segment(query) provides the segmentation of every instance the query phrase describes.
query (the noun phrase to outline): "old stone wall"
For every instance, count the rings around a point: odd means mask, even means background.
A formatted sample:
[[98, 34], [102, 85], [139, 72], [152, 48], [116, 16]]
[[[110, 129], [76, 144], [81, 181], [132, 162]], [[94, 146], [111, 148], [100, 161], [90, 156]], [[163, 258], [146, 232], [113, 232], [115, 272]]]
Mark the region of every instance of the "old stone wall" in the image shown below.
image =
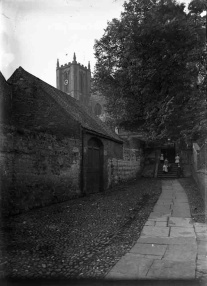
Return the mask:
[[56, 202], [60, 202], [76, 196], [80, 194], [80, 169], [81, 147], [81, 142], [79, 139], [67, 138], [61, 139], [51, 134], [32, 132], [26, 130], [9, 127], [4, 126], [0, 133], [0, 160], [1, 164], [0, 168], [1, 178], [1, 201], [3, 212], [8, 214], [12, 213], [16, 213], [36, 207], [50, 204]]
[[124, 160], [112, 159], [108, 159], [108, 188], [125, 181], [136, 179], [141, 169], [140, 162], [140, 158], [137, 160], [129, 160], [131, 161]]
[[206, 212], [207, 214], [207, 170], [203, 169], [198, 170], [196, 171], [194, 167], [194, 165], [192, 165], [192, 173], [193, 177], [196, 182], [198, 186], [203, 199], [205, 203]]
[[[200, 162], [202, 161], [200, 150], [201, 149], [197, 143], [193, 143], [193, 147], [192, 164], [192, 174], [194, 179], [197, 183], [200, 190], [202, 196], [204, 200], [206, 208], [206, 212], [207, 210], [207, 169], [205, 168], [205, 164], [201, 164]], [[202, 158], [203, 156], [205, 159], [206, 154], [202, 154]]]
[[205, 203], [206, 213], [207, 211], [207, 170], [205, 169], [201, 169], [196, 172], [197, 182], [199, 186], [199, 188], [200, 190]]

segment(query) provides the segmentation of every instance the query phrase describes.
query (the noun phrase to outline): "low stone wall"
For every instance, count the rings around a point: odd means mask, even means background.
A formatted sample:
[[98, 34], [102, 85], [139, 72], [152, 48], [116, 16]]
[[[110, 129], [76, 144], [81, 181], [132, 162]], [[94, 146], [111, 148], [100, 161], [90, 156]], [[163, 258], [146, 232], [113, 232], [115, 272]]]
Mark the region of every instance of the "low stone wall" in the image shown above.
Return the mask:
[[109, 188], [117, 184], [122, 182], [131, 180], [136, 179], [138, 175], [141, 170], [140, 161], [140, 160], [141, 159], [128, 161], [128, 160], [109, 159], [108, 162], [108, 188]]
[[[196, 182], [198, 186], [205, 203], [206, 212], [207, 214], [207, 170], [205, 167], [205, 163], [203, 168], [199, 168], [201, 167], [200, 160], [200, 148], [197, 143], [193, 143], [193, 147], [192, 166], [192, 173], [193, 177]], [[206, 153], [205, 156], [206, 158]]]
[[79, 185], [80, 179], [80, 149], [81, 144], [80, 140], [68, 138], [60, 139], [55, 136], [43, 133], [36, 133], [23, 130], [19, 130], [9, 127], [5, 127], [0, 137], [0, 153], [1, 197], [1, 209], [5, 214], [17, 213], [40, 206], [44, 206], [52, 203], [64, 201], [80, 194], [80, 189]]
[[203, 169], [201, 169], [196, 171], [194, 167], [192, 165], [192, 171], [193, 177], [196, 182], [198, 186], [205, 203], [206, 212], [207, 214], [207, 170]]

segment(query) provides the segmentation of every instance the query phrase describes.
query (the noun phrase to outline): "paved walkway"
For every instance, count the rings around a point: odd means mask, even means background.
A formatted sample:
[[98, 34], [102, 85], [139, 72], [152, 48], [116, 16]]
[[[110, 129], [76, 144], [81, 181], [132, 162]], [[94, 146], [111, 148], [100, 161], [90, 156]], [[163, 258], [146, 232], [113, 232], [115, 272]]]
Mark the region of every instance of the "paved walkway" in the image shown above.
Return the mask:
[[190, 212], [187, 196], [180, 183], [176, 180], [162, 180], [162, 193], [147, 221], [137, 242], [130, 251], [124, 256], [120, 260], [105, 277], [109, 279], [187, 279], [202, 278], [207, 279], [207, 228], [205, 224], [193, 223]]

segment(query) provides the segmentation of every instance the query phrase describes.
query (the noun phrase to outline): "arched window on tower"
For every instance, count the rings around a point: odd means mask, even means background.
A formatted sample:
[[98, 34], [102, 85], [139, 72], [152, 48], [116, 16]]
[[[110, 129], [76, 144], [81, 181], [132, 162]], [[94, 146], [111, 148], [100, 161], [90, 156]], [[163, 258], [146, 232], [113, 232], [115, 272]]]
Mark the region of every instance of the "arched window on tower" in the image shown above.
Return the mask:
[[83, 74], [84, 73], [80, 72], [80, 92], [83, 93]]
[[83, 73], [83, 77], [82, 88], [82, 93], [84, 93], [85, 87], [85, 73]]

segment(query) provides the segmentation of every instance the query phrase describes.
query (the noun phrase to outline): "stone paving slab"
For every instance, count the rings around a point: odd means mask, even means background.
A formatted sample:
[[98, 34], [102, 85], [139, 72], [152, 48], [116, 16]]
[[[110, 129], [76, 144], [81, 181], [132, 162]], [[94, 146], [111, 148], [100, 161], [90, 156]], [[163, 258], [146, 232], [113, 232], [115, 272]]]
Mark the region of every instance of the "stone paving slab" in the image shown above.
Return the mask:
[[190, 207], [189, 207], [188, 203], [174, 203], [174, 205], [172, 207], [175, 209], [185, 210], [190, 211]]
[[165, 222], [159, 221], [155, 221], [155, 226], [160, 227], [167, 227], [167, 221]]
[[200, 227], [202, 226], [195, 226], [195, 232], [197, 233], [206, 235], [207, 233], [207, 227], [206, 226]]
[[153, 262], [153, 259], [149, 259], [141, 257], [139, 257], [130, 253], [131, 254], [127, 254], [121, 258], [121, 259], [112, 269], [105, 278], [127, 278], [134, 279], [141, 278], [145, 278], [148, 271]]
[[186, 244], [195, 245], [196, 247], [196, 238], [190, 237], [158, 237], [142, 236], [142, 234], [138, 240], [139, 244], [140, 243], [148, 244], [146, 243], [152, 244], [150, 243], [157, 244], [179, 244], [177, 245], [182, 244], [180, 245]]
[[176, 197], [175, 202], [179, 202], [181, 204], [182, 203], [183, 204], [187, 204], [188, 203], [188, 199], [183, 197], [179, 198], [181, 197]]
[[133, 252], [130, 253], [137, 256], [135, 257], [150, 259], [154, 259], [152, 260], [157, 259], [162, 259], [163, 255], [159, 255], [147, 254], [131, 253]]
[[207, 234], [200, 233], [196, 233], [197, 241], [203, 241], [207, 242]]
[[170, 211], [170, 205], [168, 206], [164, 206], [156, 205], [153, 210], [153, 212], [158, 212], [169, 213]]
[[190, 209], [187, 196], [179, 182], [176, 180], [171, 180], [167, 181], [162, 181], [162, 193], [147, 221], [136, 244], [113, 268], [107, 276], [108, 278], [127, 279], [135, 278], [155, 279], [196, 279], [194, 277], [207, 278], [207, 225], [201, 224], [195, 224], [191, 218]]
[[205, 260], [198, 260], [197, 263], [197, 271], [201, 272], [207, 275], [207, 261]]
[[192, 218], [191, 217], [190, 211], [186, 210], [187, 211], [183, 210], [182, 210], [178, 208], [176, 209], [175, 207], [172, 211], [172, 216], [175, 217]]
[[194, 279], [195, 277], [195, 271], [196, 265], [195, 267], [195, 262], [189, 261], [181, 261], [183, 262], [178, 261], [158, 260], [154, 260], [154, 261], [147, 275], [147, 277], [159, 278], [172, 279], [174, 278], [179, 279]]
[[194, 223], [195, 227], [201, 227], [206, 228], [207, 231], [207, 224], [202, 223], [198, 223], [196, 222]]
[[197, 246], [188, 244], [188, 245], [183, 244], [181, 245], [175, 245], [171, 244], [173, 245], [169, 245], [164, 255], [163, 260], [178, 261], [194, 261], [195, 263], [197, 252]]
[[198, 252], [198, 255], [202, 255], [207, 256], [207, 242], [205, 241], [198, 241], [197, 244], [198, 250], [197, 248]]
[[174, 199], [174, 203], [173, 201], [174, 206], [181, 207], [185, 207], [189, 208], [189, 204], [187, 200], [187, 202], [183, 202], [178, 199]]
[[143, 230], [142, 231], [142, 235], [152, 236], [167, 237], [168, 237], [169, 233], [169, 227], [164, 227], [148, 226], [144, 226]]
[[134, 245], [134, 246], [130, 251], [130, 253], [142, 254], [151, 255], [156, 255], [163, 256], [167, 248], [167, 245], [151, 244], [146, 244], [138, 243]]
[[170, 202], [168, 202], [161, 200], [159, 202], [158, 201], [156, 206], [165, 206], [170, 208], [173, 204], [173, 202], [168, 201]]
[[201, 272], [196, 271], [196, 278], [200, 280], [201, 282], [201, 284], [199, 285], [206, 286], [207, 284], [207, 275]]
[[167, 215], [163, 215], [159, 217], [150, 218], [150, 217], [149, 215], [148, 221], [152, 221], [159, 222], [157, 221], [163, 222], [167, 222], [168, 220], [168, 216]]
[[195, 233], [193, 228], [189, 227], [184, 228], [178, 227], [171, 227], [170, 232], [170, 237], [196, 237]]
[[201, 261], [205, 262], [207, 268], [207, 255], [203, 254], [198, 254], [197, 256], [197, 260], [201, 260]]
[[186, 209], [190, 209], [189, 204], [188, 202], [181, 202], [178, 200], [177, 202], [175, 199], [173, 203], [175, 208]]
[[170, 215], [171, 215], [171, 211], [170, 213], [165, 213], [161, 212], [163, 213], [157, 212], [152, 212], [149, 217], [148, 219], [155, 219], [159, 218], [159, 217], [163, 219], [165, 216], [166, 218], [167, 220]]
[[193, 228], [194, 227], [192, 221], [192, 219], [190, 218], [173, 217], [172, 217], [170, 217], [168, 222], [168, 226], [175, 227], [189, 227]]

